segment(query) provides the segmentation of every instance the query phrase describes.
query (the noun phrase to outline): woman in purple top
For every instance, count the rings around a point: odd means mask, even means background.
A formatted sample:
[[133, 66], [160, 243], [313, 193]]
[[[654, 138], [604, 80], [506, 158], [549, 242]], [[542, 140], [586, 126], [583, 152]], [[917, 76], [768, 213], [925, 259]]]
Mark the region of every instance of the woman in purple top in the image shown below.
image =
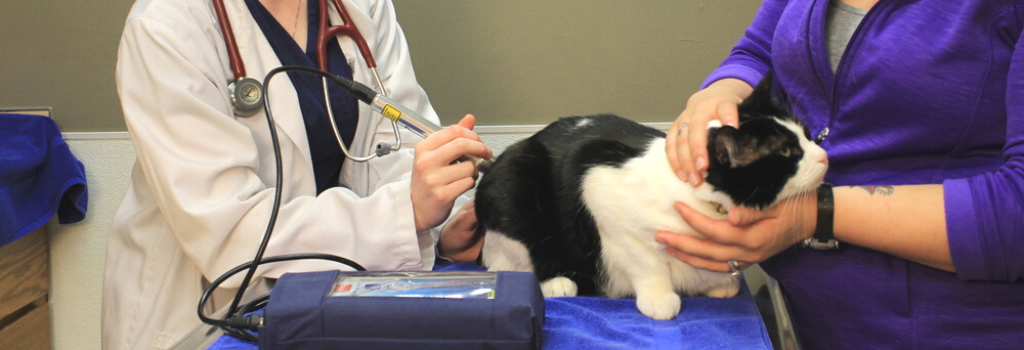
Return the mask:
[[709, 75], [702, 90], [694, 94], [669, 133], [667, 149], [672, 167], [693, 184], [701, 181], [696, 174], [707, 167], [705, 127], [710, 119], [737, 125], [736, 106], [769, 69], [774, 69], [777, 85], [829, 154], [830, 169], [825, 181], [834, 184], [834, 236], [840, 243], [839, 249], [815, 250], [795, 244], [830, 227], [816, 227], [819, 212], [815, 194], [761, 212], [734, 209], [727, 221], [713, 221], [679, 204], [676, 210], [707, 239], [664, 233], [658, 237], [678, 259], [709, 270], [730, 271], [729, 261], [739, 261], [740, 268], [757, 262], [781, 284], [799, 340], [808, 349], [979, 349], [1024, 347], [1024, 41], [1019, 40], [1024, 26], [1024, 1], [870, 0], [766, 0], [749, 29], [720, 67]]

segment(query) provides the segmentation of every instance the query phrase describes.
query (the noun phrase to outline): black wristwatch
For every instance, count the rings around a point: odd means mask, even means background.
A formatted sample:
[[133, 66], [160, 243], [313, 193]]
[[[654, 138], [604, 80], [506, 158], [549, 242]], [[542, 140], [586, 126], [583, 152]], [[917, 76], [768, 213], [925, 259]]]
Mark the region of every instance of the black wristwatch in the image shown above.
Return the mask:
[[828, 183], [824, 183], [817, 189], [817, 222], [815, 231], [812, 237], [806, 239], [801, 243], [805, 247], [821, 250], [837, 249], [840, 243], [835, 239], [833, 230], [834, 210], [834, 200], [833, 196], [832, 185]]

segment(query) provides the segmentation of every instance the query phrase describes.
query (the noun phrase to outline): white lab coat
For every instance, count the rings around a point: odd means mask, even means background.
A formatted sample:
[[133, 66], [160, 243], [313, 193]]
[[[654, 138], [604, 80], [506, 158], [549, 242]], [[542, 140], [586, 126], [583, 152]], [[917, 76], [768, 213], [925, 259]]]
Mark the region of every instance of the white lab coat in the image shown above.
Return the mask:
[[[128, 17], [119, 50], [116, 74], [125, 117], [138, 158], [132, 171], [130, 187], [114, 219], [108, 245], [104, 282], [102, 322], [104, 349], [168, 348], [200, 323], [195, 311], [205, 285], [226, 271], [253, 258], [269, 219], [276, 176], [271, 142], [264, 112], [245, 119], [233, 116], [226, 84], [233, 78], [224, 41], [210, 0], [137, 0]], [[316, 195], [311, 157], [295, 90], [285, 73], [276, 75], [269, 92], [283, 156], [283, 200], [266, 256], [294, 253], [328, 253], [353, 259], [370, 270], [429, 270], [434, 264], [434, 246], [438, 229], [415, 233], [409, 181], [415, 136], [403, 132], [404, 150], [367, 163], [344, 162], [340, 180], [343, 185]], [[430, 120], [438, 120], [422, 88], [417, 84], [405, 40], [389, 0], [342, 0], [372, 51], [390, 97]], [[268, 71], [281, 64], [242, 0], [224, 0], [247, 75], [261, 81]], [[360, 103], [360, 120], [351, 149], [356, 155], [368, 154], [379, 141], [394, 142], [390, 123]], [[355, 80], [375, 88], [372, 76], [352, 39], [339, 37], [340, 46], [350, 62]], [[276, 277], [286, 272], [348, 268], [331, 262], [315, 261], [272, 265], [259, 271], [265, 276]], [[223, 286], [210, 310], [226, 306], [241, 280], [242, 273]], [[331, 23], [341, 23], [335, 11], [331, 10]]]

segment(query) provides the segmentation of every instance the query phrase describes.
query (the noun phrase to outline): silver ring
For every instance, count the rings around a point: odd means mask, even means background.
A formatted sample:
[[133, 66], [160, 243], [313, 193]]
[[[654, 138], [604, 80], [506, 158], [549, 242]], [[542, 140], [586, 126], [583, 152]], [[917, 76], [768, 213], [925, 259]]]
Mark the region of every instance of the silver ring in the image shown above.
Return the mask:
[[737, 276], [741, 273], [741, 269], [738, 262], [735, 260], [731, 260], [727, 263], [728, 265], [730, 270], [730, 274], [733, 276]]

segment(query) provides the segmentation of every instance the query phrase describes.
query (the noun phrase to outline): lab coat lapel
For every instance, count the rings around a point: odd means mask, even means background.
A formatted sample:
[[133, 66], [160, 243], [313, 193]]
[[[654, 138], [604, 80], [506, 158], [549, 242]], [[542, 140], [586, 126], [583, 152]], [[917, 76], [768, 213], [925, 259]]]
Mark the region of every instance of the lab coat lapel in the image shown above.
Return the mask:
[[[245, 64], [246, 75], [262, 82], [270, 70], [281, 66], [281, 62], [253, 18], [243, 0], [225, 1], [225, 5], [236, 39], [240, 55]], [[301, 110], [298, 103], [298, 98], [293, 85], [286, 73], [278, 73], [271, 82], [269, 88], [273, 93], [264, 95], [268, 98], [274, 113], [274, 121], [285, 136], [283, 139], [290, 140], [299, 151], [310, 168], [309, 171], [312, 175], [312, 162], [309, 147], [302, 115], [295, 112]], [[250, 118], [265, 118], [262, 112]], [[265, 87], [265, 93], [269, 87]]]

